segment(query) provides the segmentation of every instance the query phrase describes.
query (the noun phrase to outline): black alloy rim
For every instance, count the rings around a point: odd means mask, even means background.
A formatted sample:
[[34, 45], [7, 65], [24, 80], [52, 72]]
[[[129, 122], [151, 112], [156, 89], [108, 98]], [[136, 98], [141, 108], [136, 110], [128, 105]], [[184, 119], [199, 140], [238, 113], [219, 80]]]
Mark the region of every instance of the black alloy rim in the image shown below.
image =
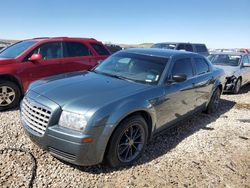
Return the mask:
[[121, 162], [130, 162], [136, 158], [141, 152], [144, 146], [145, 142], [145, 133], [143, 128], [138, 124], [135, 124], [130, 126], [121, 134], [120, 139], [118, 143], [117, 151], [118, 157]]

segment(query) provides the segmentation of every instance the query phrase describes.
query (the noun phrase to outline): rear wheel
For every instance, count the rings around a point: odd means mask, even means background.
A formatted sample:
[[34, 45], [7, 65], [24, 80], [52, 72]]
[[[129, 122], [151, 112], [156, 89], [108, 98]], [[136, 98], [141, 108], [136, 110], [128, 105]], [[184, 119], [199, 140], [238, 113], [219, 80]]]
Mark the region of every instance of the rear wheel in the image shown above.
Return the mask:
[[242, 83], [241, 79], [239, 77], [237, 80], [234, 88], [233, 91], [234, 94], [238, 94], [240, 90]]
[[6, 110], [17, 106], [20, 100], [20, 97], [21, 95], [19, 87], [14, 83], [9, 81], [1, 81], [0, 84], [0, 110]]
[[137, 116], [132, 116], [124, 120], [115, 131], [110, 140], [108, 150], [106, 156], [106, 161], [110, 167], [119, 167], [129, 165], [131, 164], [139, 158], [143, 152], [145, 148], [147, 142], [148, 134], [147, 124], [145, 120], [141, 116], [135, 115]]
[[206, 112], [207, 113], [209, 114], [214, 113], [218, 110], [220, 102], [221, 91], [220, 88], [216, 88], [216, 89], [213, 94], [207, 107]]

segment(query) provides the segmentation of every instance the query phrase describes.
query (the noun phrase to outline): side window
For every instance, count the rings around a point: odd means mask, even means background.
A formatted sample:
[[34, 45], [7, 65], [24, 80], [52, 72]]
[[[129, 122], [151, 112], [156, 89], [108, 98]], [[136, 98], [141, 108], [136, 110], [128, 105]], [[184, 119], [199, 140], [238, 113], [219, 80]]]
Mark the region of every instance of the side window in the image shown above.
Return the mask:
[[250, 65], [250, 55], [248, 55], [248, 62]]
[[198, 52], [207, 52], [207, 49], [205, 45], [197, 45], [195, 46], [197, 51]]
[[62, 43], [60, 42], [49, 42], [51, 43], [47, 43], [42, 45], [35, 49], [33, 53], [31, 55], [35, 53], [40, 54], [41, 54], [41, 55], [44, 60], [49, 59], [62, 58], [63, 56]]
[[172, 75], [181, 74], [185, 74], [189, 78], [193, 76], [193, 70], [191, 60], [190, 58], [185, 58], [177, 60], [176, 60], [173, 66], [172, 71]]
[[208, 64], [204, 58], [194, 58], [195, 67], [196, 71], [196, 74], [199, 75], [206, 73], [210, 71], [209, 65]]
[[185, 48], [185, 44], [179, 44], [177, 48], [177, 50], [187, 50]]
[[65, 57], [77, 57], [86, 56], [90, 56], [92, 55], [88, 47], [83, 44], [79, 42], [66, 42], [66, 50]]
[[99, 55], [110, 55], [109, 51], [102, 45], [97, 43], [91, 43], [91, 45]]
[[186, 44], [186, 51], [188, 51], [193, 52], [193, 48], [191, 44]]

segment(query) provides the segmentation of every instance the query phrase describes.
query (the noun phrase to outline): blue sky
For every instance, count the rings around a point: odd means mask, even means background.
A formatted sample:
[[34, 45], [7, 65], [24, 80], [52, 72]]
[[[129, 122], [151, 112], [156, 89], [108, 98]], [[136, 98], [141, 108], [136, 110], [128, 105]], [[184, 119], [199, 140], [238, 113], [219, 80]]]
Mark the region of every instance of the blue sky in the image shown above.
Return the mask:
[[136, 43], [152, 42], [173, 41], [199, 42], [206, 43], [208, 47], [213, 48], [218, 47], [219, 48], [245, 47], [250, 48], [250, 0], [125, 0], [123, 1], [115, 0], [20, 0], [6, 0], [1, 2], [0, 7], [0, 22], [1, 26], [0, 33], [0, 38], [9, 39], [23, 39], [44, 36], [61, 36], [84, 37], [93, 37], [99, 40], [117, 43], [127, 43], [131, 44]]

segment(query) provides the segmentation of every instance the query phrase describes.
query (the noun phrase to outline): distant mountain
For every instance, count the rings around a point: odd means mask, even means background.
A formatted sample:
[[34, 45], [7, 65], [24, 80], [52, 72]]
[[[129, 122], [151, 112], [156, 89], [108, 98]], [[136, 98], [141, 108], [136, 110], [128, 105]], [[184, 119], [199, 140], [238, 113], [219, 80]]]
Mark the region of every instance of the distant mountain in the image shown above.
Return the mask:
[[152, 43], [143, 43], [141, 44], [117, 44], [120, 46], [124, 48], [149, 48], [154, 44]]
[[18, 42], [19, 40], [3, 39], [0, 39], [0, 44], [10, 44]]

